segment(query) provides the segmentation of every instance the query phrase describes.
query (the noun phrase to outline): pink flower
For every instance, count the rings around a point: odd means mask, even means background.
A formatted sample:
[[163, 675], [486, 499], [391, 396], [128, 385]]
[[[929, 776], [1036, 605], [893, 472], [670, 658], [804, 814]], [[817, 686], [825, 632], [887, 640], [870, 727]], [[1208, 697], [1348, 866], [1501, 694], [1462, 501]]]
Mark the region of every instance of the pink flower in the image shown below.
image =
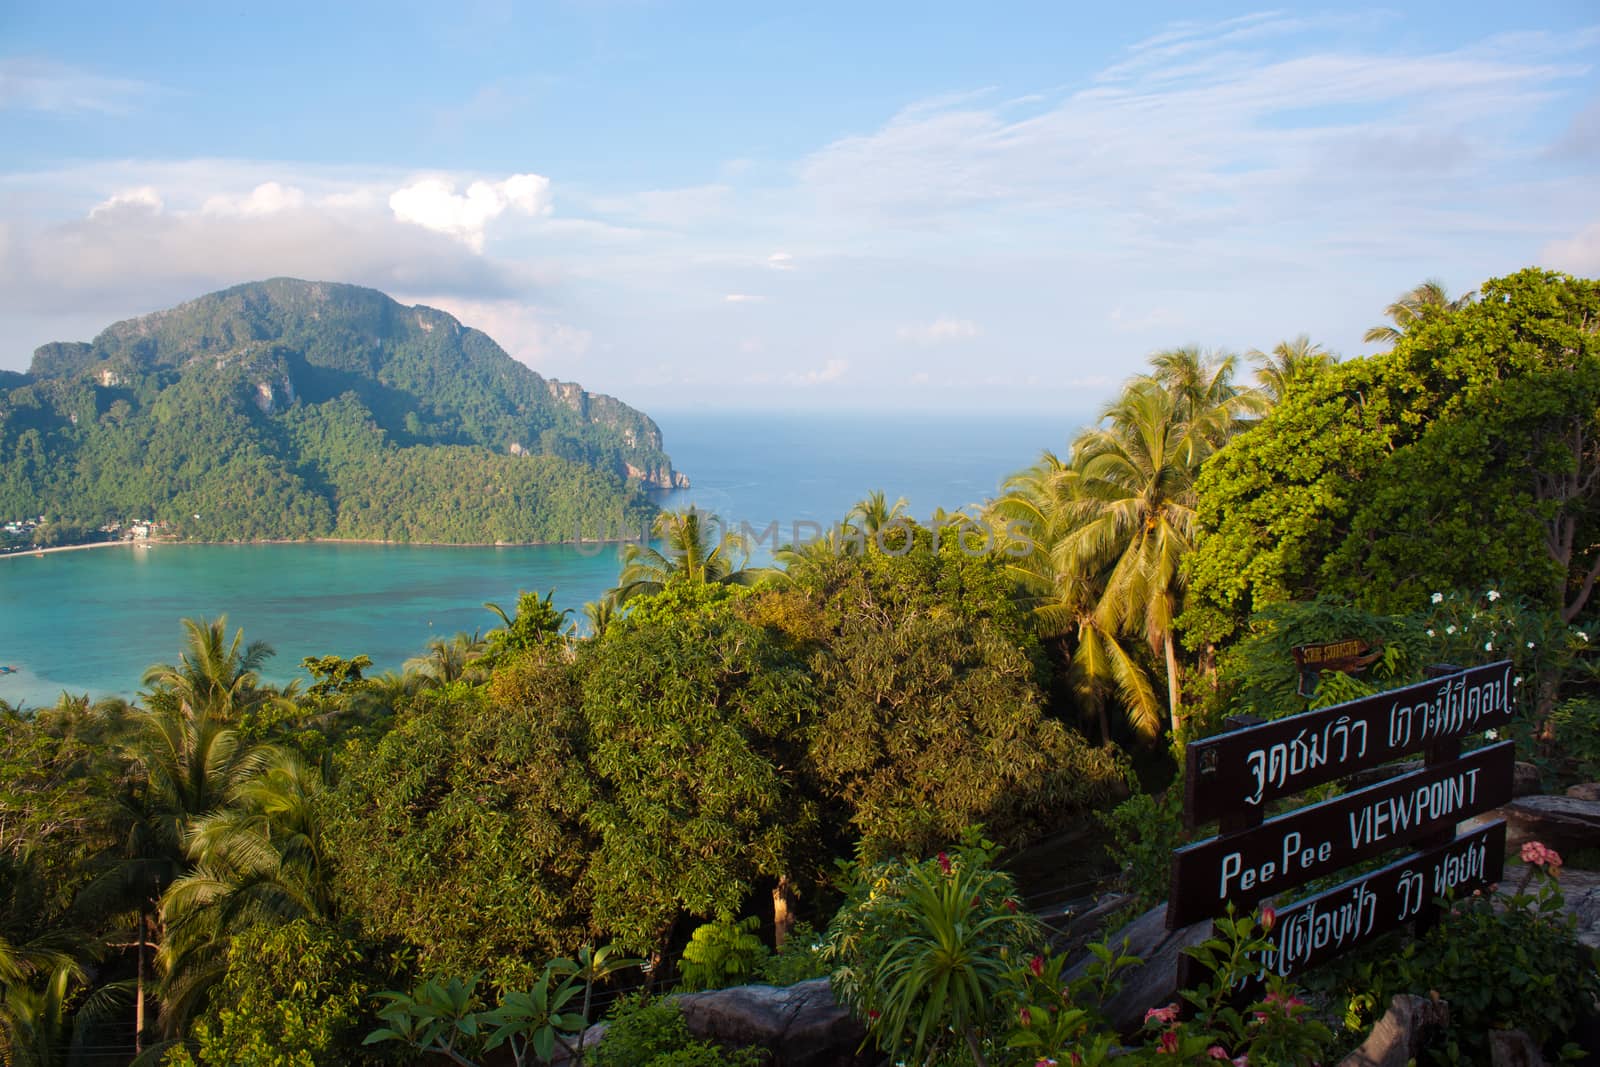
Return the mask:
[[1041, 955], [1035, 955], [1029, 962], [1029, 969], [1033, 976], [1037, 978], [1043, 975], [1045, 965], [1045, 961]]
[[1072, 1052], [1070, 1055], [1070, 1064], [1074, 1067], [1081, 1067], [1084, 1061], [1080, 1053]]
[[1176, 1020], [1179, 1011], [1178, 1004], [1174, 1003], [1162, 1008], [1152, 1008], [1147, 1011], [1145, 1017], [1146, 1024], [1154, 1021], [1164, 1025], [1169, 1024]]
[[1535, 866], [1551, 868], [1553, 874], [1555, 869], [1560, 867], [1563, 861], [1559, 853], [1539, 842], [1527, 842], [1522, 846], [1521, 857], [1524, 863]]
[[1226, 1051], [1219, 1046], [1213, 1045], [1207, 1051], [1208, 1058], [1219, 1060], [1228, 1060], [1229, 1057]]
[[1003, 903], [1003, 905], [1008, 912], [1014, 914], [1017, 912], [1018, 908], [1017, 902], [1013, 899], [1008, 898]]
[[1057, 1061], [1054, 1059], [1038, 1059], [1033, 1067], [1057, 1067]]
[[878, 1010], [873, 1009], [868, 1011], [868, 1018], [869, 1022], [875, 1022], [880, 1018], [881, 1014]]
[[1260, 916], [1261, 925], [1264, 932], [1270, 933], [1275, 925], [1277, 916], [1274, 908], [1270, 906], [1266, 906], [1261, 909]]
[[1176, 1031], [1168, 1030], [1162, 1034], [1157, 1052], [1164, 1054], [1171, 1054], [1179, 1052], [1179, 1039]]
[[1232, 1062], [1233, 1067], [1249, 1067], [1249, 1060], [1247, 1054], [1241, 1054], [1240, 1056], [1235, 1058]]
[[952, 865], [947, 853], [941, 851], [937, 857], [937, 861], [943, 873], [947, 875], [951, 873]]

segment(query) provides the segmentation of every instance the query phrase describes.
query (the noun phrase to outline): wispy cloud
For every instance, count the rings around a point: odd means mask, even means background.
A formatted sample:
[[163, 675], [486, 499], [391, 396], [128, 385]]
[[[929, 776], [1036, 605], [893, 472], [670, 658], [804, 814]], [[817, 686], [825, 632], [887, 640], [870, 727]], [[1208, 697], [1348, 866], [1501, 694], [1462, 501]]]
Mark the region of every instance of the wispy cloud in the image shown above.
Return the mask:
[[735, 304], [760, 303], [766, 300], [765, 296], [755, 294], [739, 293], [728, 293], [723, 298], [725, 302]]
[[905, 325], [898, 328], [896, 335], [900, 341], [929, 345], [965, 340], [977, 337], [981, 331], [978, 325], [970, 320], [942, 316], [926, 323]]
[[137, 80], [109, 77], [77, 67], [45, 59], [28, 57], [0, 57], [0, 110], [14, 109], [67, 115], [89, 113], [113, 116], [127, 115], [140, 107], [157, 92], [154, 86]]
[[841, 358], [830, 358], [821, 367], [801, 373], [788, 373], [783, 380], [789, 384], [812, 386], [835, 382], [844, 377], [851, 367], [849, 361]]

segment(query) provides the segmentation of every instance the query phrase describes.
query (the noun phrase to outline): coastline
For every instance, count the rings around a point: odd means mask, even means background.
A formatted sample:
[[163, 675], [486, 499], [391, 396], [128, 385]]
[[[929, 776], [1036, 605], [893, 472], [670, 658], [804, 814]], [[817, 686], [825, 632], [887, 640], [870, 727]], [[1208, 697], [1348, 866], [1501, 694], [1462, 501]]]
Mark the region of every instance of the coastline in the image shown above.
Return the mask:
[[39, 557], [46, 554], [106, 548], [205, 545], [354, 544], [363, 545], [442, 548], [519, 548], [560, 546], [599, 547], [640, 543], [637, 538], [619, 538], [547, 541], [507, 542], [436, 542], [346, 538], [319, 537], [214, 541], [183, 540], [111, 541], [28, 549], [0, 554], [0, 560], [27, 557]]

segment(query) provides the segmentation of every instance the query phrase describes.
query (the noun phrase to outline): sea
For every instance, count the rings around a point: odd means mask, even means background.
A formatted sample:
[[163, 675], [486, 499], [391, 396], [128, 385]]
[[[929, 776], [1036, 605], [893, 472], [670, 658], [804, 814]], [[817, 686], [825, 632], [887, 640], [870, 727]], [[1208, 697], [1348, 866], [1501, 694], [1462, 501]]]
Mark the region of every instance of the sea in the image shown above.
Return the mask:
[[[512, 612], [519, 591], [553, 592], [555, 605], [576, 612], [617, 583], [619, 549], [616, 545], [489, 547], [292, 543], [288, 544], [116, 547], [0, 559], [0, 668], [0, 700], [22, 708], [52, 704], [63, 694], [134, 698], [149, 665], [176, 661], [182, 646], [182, 619], [226, 616], [230, 630], [242, 627], [246, 641], [265, 640], [275, 651], [262, 674], [280, 684], [300, 675], [305, 656], [367, 654], [377, 670], [398, 669], [435, 637], [489, 630], [498, 620], [483, 605], [494, 602]], [[667, 411], [654, 413], [676, 468], [690, 475], [693, 488], [657, 494], [663, 508], [695, 507], [716, 515], [728, 529], [767, 533], [776, 522], [778, 534], [755, 545], [755, 564], [769, 557], [774, 543], [815, 536], [873, 490], [907, 500], [912, 517], [926, 520], [938, 507], [951, 511], [991, 498], [1006, 475], [1033, 463], [1044, 448], [1061, 452], [1089, 419], [1086, 412], [991, 415]]]

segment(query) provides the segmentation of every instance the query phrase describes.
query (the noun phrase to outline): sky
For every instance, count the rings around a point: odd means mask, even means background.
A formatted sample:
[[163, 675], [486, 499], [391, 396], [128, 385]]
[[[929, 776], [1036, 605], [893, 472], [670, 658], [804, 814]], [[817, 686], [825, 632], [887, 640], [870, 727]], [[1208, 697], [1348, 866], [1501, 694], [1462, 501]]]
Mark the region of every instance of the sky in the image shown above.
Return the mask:
[[40, 343], [90, 339], [107, 325], [237, 283], [280, 275], [363, 284], [449, 311], [540, 372], [653, 409], [1085, 410], [1098, 405], [1155, 350], [1188, 344], [1244, 353], [1302, 333], [1347, 357], [1371, 351], [1359, 338], [1397, 295], [1430, 277], [1457, 293], [1531, 264], [1600, 277], [1600, 8], [1590, 1], [1272, 8], [1216, 3], [686, 3], [586, 0], [549, 3], [85, 4], [0, 0], [0, 368], [23, 370]]

